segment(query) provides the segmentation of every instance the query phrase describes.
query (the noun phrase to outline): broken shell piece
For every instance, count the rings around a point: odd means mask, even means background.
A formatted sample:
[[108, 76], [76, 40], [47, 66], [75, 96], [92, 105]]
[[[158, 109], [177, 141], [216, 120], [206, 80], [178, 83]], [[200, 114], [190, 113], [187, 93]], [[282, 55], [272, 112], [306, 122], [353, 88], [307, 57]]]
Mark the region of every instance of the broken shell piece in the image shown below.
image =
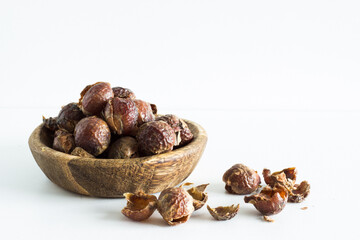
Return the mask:
[[[263, 171], [263, 175], [265, 182], [269, 185], [273, 187], [279, 180], [278, 178], [283, 174], [284, 174], [284, 179], [294, 184], [296, 180], [297, 170], [295, 167], [290, 167], [292, 168], [287, 168], [277, 172], [275, 172], [271, 174], [271, 171], [268, 169], [264, 169]], [[282, 178], [281, 176], [280, 178]]]
[[199, 209], [204, 206], [204, 205], [208, 199], [208, 194], [204, 192], [206, 188], [209, 184], [204, 184], [188, 189], [187, 191], [193, 198], [193, 203], [195, 210], [195, 211]]
[[288, 199], [288, 193], [283, 187], [276, 185], [273, 189], [269, 186], [264, 187], [260, 193], [258, 194], [253, 195], [244, 197], [244, 199], [245, 203], [249, 203], [253, 204], [256, 209], [263, 215], [267, 215], [266, 216], [279, 213], [285, 206]]
[[194, 210], [193, 201], [193, 197], [192, 199], [191, 195], [181, 186], [189, 184], [185, 183], [179, 187], [172, 188], [168, 188], [162, 191], [158, 199], [157, 205], [158, 207], [157, 209], [163, 218], [170, 226], [174, 226], [183, 223], [187, 222], [187, 221]]
[[146, 194], [142, 192], [139, 192], [135, 194], [131, 193], [125, 193], [124, 195], [127, 201], [127, 205], [122, 209], [122, 213], [127, 217], [133, 220], [138, 221], [142, 221], [147, 219], [152, 215], [155, 210], [157, 206], [157, 199], [155, 196]]
[[289, 196], [288, 199], [289, 202], [293, 202], [298, 203], [304, 201], [304, 200], [308, 195], [310, 191], [310, 184], [306, 181], [301, 182], [299, 186], [299, 184], [295, 184], [296, 179], [297, 171], [295, 167], [291, 167], [293, 168], [287, 168], [277, 172], [271, 173], [272, 172], [268, 169], [264, 169], [263, 172], [263, 176], [266, 183], [273, 187], [277, 184], [283, 187], [287, 190]]
[[233, 205], [225, 207], [223, 207], [221, 206], [216, 208], [212, 208], [208, 205], [207, 204], [207, 208], [210, 213], [215, 219], [220, 221], [225, 220], [229, 220], [235, 216], [238, 213], [240, 205], [239, 204], [235, 205], [233, 203]]
[[267, 216], [263, 216], [263, 219], [268, 222], [274, 222], [275, 220]]
[[294, 186], [290, 194], [289, 195], [288, 201], [291, 202], [298, 203], [304, 201], [310, 192], [310, 184], [306, 181], [304, 181], [299, 184], [294, 185]]
[[71, 155], [87, 158], [95, 158], [94, 156], [83, 149], [84, 148], [79, 147], [75, 147], [73, 151], [72, 150]]

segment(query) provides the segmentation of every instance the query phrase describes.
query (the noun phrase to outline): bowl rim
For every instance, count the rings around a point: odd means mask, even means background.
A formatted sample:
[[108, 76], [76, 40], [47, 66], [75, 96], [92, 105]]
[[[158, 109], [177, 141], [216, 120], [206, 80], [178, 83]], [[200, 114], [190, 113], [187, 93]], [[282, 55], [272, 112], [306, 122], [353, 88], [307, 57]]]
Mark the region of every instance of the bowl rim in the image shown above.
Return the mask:
[[[191, 154], [196, 149], [205, 142], [207, 142], [207, 134], [204, 128], [200, 125], [194, 122], [189, 120], [183, 119], [189, 126], [192, 130], [194, 137], [192, 141], [184, 146], [172, 150], [168, 152], [155, 155], [146, 156], [134, 158], [126, 159], [96, 158], [90, 158], [72, 155], [58, 151], [46, 145], [41, 139], [40, 135], [44, 127], [44, 123], [42, 123], [35, 128], [31, 134], [28, 142], [31, 150], [39, 151], [43, 155], [52, 155], [52, 157], [65, 162], [68, 162], [72, 160], [82, 161], [89, 161], [91, 162], [100, 160], [105, 163], [108, 162], [120, 161], [129, 162], [136, 162], [140, 163], [151, 162], [154, 158], [156, 161], [163, 160], [161, 161], [171, 160], [175, 158], [180, 155], [187, 153]], [[193, 129], [196, 129], [196, 133], [193, 132]]]

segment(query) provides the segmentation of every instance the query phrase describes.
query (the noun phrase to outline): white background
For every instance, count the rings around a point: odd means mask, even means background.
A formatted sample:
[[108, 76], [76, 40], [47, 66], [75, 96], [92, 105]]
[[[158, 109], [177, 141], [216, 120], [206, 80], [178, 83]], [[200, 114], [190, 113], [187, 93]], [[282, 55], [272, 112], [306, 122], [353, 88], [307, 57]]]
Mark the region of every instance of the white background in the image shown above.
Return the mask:
[[[1, 132], [0, 143], [0, 239], [116, 239], [129, 238], [180, 239], [217, 237], [223, 239], [261, 239], [303, 239], [310, 238], [333, 239], [359, 239], [358, 224], [359, 204], [358, 175], [360, 152], [360, 7], [359, 1], [119, 1], [20, 1], [0, 0], [0, 128]], [[241, 203], [240, 211], [233, 220], [222, 222], [214, 221], [205, 208], [195, 212], [187, 223], [176, 227], [168, 227], [157, 212], [148, 221], [141, 223], [131, 222], [120, 213], [126, 202], [122, 199], [100, 199], [81, 196], [64, 191], [50, 182], [37, 166], [28, 148], [27, 141], [32, 131], [41, 121], [41, 116], [56, 116], [62, 105], [77, 100], [84, 86], [98, 81], [107, 81], [113, 85], [131, 88], [139, 98], [157, 104], [160, 113], [173, 113], [201, 124], [207, 131], [209, 140], [201, 161], [187, 180], [197, 184], [210, 183], [208, 204], [212, 207]], [[309, 180], [312, 194], [302, 204], [288, 204], [281, 214], [273, 216], [274, 223], [263, 222], [253, 206], [243, 202], [243, 197], [226, 194], [221, 178], [224, 172], [235, 163], [244, 163], [260, 172], [265, 167], [275, 170], [296, 166], [299, 171], [298, 180]]]

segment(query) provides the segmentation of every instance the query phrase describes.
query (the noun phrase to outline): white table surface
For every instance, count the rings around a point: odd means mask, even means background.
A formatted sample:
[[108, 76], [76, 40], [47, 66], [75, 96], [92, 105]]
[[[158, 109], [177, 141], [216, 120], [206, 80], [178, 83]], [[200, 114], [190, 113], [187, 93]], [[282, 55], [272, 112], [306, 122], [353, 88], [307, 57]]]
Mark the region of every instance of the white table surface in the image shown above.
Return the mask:
[[[360, 156], [360, 4], [358, 0], [249, 1], [229, 0], [156, 1], [84, 0], [44, 1], [40, 0], [0, 0], [0, 239], [131, 239], [138, 238], [161, 239], [287, 239], [360, 239], [358, 227], [359, 205], [358, 177]], [[230, 221], [220, 222], [214, 221], [205, 208], [195, 212], [187, 223], [174, 227], [168, 227], [157, 212], [147, 221], [140, 223], [130, 221], [120, 213], [126, 202], [122, 199], [101, 199], [82, 196], [67, 192], [50, 182], [38, 167], [30, 152], [27, 142], [32, 131], [41, 121], [41, 116], [55, 116], [62, 105], [78, 100], [80, 92], [86, 85], [105, 80], [115, 86], [130, 87], [139, 98], [157, 104], [160, 113], [173, 113], [201, 124], [208, 133], [208, 144], [198, 165], [186, 181], [197, 184], [210, 183], [208, 204], [212, 207], [240, 203], [240, 212]], [[266, 167], [274, 171], [294, 166], [299, 169], [298, 180], [309, 180], [312, 192], [303, 203], [287, 205], [280, 214], [273, 216], [274, 223], [264, 222], [252, 205], [243, 203], [243, 197], [225, 193], [222, 174], [235, 163], [243, 163], [260, 172]]]

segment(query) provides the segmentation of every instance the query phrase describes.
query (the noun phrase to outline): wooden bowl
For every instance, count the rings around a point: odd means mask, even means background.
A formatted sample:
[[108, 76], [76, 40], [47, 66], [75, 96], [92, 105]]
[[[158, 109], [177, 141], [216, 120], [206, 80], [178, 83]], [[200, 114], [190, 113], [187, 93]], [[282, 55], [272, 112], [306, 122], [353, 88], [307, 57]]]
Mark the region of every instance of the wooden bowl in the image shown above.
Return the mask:
[[87, 158], [79, 157], [57, 151], [51, 148], [52, 144], [52, 138], [50, 133], [42, 124], [33, 131], [29, 139], [29, 145], [33, 156], [40, 168], [49, 179], [56, 184], [65, 189], [76, 193], [98, 197], [123, 197], [123, 193], [130, 192], [143, 191], [150, 194], [159, 192], [169, 187], [173, 187], [186, 179], [196, 166], [205, 148], [207, 140], [207, 135], [204, 129], [199, 125], [190, 121], [186, 121], [195, 138], [188, 144], [182, 147], [166, 153], [152, 156], [129, 159], [105, 159]]

